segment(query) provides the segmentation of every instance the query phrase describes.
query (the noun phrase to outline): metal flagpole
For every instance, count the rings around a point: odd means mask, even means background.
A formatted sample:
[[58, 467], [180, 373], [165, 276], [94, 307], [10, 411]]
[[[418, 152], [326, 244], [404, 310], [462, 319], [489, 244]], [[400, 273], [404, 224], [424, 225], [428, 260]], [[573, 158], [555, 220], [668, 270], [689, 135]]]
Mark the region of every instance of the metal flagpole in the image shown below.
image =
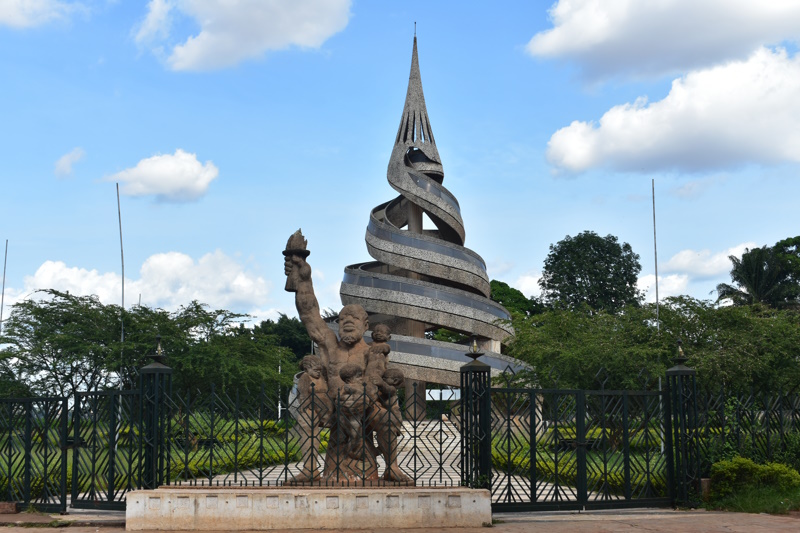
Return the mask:
[[652, 191], [653, 221], [654, 237], [654, 247], [655, 269], [655, 277], [656, 299], [656, 309], [657, 331], [660, 331], [659, 308], [659, 298], [658, 279], [657, 256], [656, 226], [655, 198], [654, 185], [654, 178], [651, 179]]
[[2, 291], [0, 294], [0, 334], [2, 334], [3, 326], [3, 314], [4, 298], [4, 294], [6, 274], [7, 257], [8, 245], [8, 239], [6, 239], [5, 245], [4, 264], [2, 284]]
[[[121, 326], [121, 348], [120, 372], [122, 366], [124, 363], [124, 283], [125, 279], [124, 268], [124, 256], [122, 232], [121, 213], [119, 189], [118, 183], [116, 183], [116, 189], [118, 209], [119, 232], [120, 236], [120, 243], [122, 278], [121, 305], [121, 312], [120, 316]], [[120, 387], [122, 383], [120, 379]]]

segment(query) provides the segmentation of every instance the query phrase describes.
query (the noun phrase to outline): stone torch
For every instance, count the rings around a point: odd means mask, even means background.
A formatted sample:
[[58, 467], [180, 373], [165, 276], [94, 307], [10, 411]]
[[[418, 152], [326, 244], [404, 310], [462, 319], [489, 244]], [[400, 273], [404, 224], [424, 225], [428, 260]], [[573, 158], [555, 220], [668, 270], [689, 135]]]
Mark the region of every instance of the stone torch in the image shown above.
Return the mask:
[[[290, 258], [293, 256], [299, 256], [305, 260], [311, 252], [307, 250], [307, 240], [303, 237], [301, 229], [299, 229], [291, 235], [287, 242], [286, 249], [282, 252], [285, 257]], [[297, 292], [292, 276], [288, 276], [286, 281], [285, 288], [286, 292]]]

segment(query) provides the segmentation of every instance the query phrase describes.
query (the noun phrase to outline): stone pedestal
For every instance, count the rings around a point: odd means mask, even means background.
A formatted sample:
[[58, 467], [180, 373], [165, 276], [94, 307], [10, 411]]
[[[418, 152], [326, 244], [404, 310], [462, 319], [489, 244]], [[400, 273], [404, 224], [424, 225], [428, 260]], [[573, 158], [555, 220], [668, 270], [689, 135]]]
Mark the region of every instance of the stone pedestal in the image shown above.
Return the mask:
[[350, 488], [258, 488], [163, 487], [152, 491], [134, 491], [127, 494], [126, 531], [154, 530], [235, 531], [280, 529], [348, 529], [478, 527], [491, 523], [491, 505], [489, 491], [459, 487], [445, 488], [402, 488], [390, 487]]

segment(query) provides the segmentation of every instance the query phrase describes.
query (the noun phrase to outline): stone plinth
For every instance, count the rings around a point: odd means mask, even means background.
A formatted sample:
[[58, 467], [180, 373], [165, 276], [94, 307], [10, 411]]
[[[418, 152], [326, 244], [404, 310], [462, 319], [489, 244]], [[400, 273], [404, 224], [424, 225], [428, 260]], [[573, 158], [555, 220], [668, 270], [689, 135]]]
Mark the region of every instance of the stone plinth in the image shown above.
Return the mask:
[[446, 488], [403, 488], [389, 487], [353, 488], [258, 488], [163, 487], [150, 491], [134, 491], [127, 494], [126, 530], [225, 530], [230, 531], [284, 529], [354, 529], [452, 527], [477, 527], [491, 523], [490, 491], [458, 487]]

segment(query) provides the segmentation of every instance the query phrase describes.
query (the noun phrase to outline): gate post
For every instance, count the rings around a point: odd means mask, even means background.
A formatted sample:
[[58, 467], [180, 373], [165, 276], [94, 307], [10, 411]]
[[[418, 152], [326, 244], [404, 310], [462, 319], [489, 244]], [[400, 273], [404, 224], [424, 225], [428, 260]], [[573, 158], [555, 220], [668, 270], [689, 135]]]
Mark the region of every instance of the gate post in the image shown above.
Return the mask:
[[144, 463], [141, 480], [143, 489], [155, 489], [159, 486], [169, 482], [166, 475], [167, 455], [167, 426], [169, 415], [166, 398], [171, 392], [171, 379], [173, 370], [165, 365], [166, 358], [160, 343], [161, 337], [157, 336], [158, 343], [155, 354], [151, 355], [153, 362], [140, 369], [140, 387], [142, 407], [142, 431]]
[[681, 346], [682, 342], [678, 340], [678, 352], [674, 366], [666, 371], [670, 405], [674, 455], [673, 485], [671, 493], [674, 504], [693, 505], [696, 501], [699, 490], [700, 474], [699, 447], [697, 431], [698, 424], [696, 370], [685, 366], [687, 360]]
[[461, 406], [461, 484], [468, 487], [489, 489], [491, 485], [491, 431], [490, 366], [476, 359], [484, 354], [478, 351], [477, 343], [473, 342], [470, 352], [465, 355], [474, 359], [460, 368]]

